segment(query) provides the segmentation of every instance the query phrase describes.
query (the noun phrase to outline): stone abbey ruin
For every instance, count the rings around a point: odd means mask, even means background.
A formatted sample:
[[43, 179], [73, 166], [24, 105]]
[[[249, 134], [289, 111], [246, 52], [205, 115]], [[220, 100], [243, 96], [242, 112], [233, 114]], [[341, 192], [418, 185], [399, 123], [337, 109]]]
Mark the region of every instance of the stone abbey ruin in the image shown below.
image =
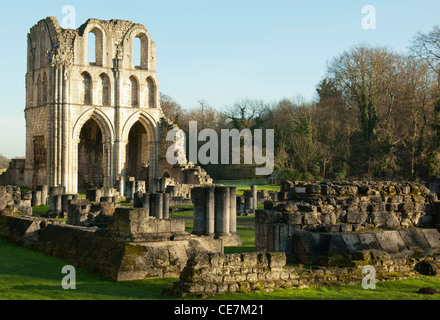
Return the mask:
[[[117, 188], [123, 196], [130, 181], [143, 181], [150, 192], [155, 190], [154, 178], [169, 178], [168, 184], [197, 185], [211, 182], [210, 177], [199, 167], [192, 165], [170, 166], [166, 160], [166, 150], [171, 143], [165, 140], [166, 132], [174, 127], [165, 117], [160, 107], [158, 81], [156, 77], [156, 46], [144, 26], [127, 21], [116, 20], [106, 21], [90, 19], [77, 30], [62, 29], [55, 18], [50, 17], [38, 22], [30, 31], [28, 38], [26, 85], [26, 159], [16, 160], [2, 181], [11, 184], [31, 186], [44, 185], [65, 187], [66, 193], [75, 193], [94, 188]], [[136, 38], [140, 41], [140, 66], [133, 64], [133, 43]], [[89, 62], [88, 49], [96, 51], [93, 62]], [[88, 38], [93, 36], [95, 40], [94, 46], [88, 46]]]
[[[236, 188], [215, 184], [203, 169], [190, 163], [171, 166], [166, 159], [166, 149], [172, 143], [165, 140], [166, 133], [174, 127], [161, 111], [156, 73], [156, 47], [144, 26], [127, 21], [90, 19], [75, 31], [62, 29], [55, 18], [49, 17], [37, 23], [29, 32], [26, 83], [26, 159], [13, 159], [0, 181], [0, 236], [10, 241], [66, 259], [75, 266], [117, 281], [159, 278], [179, 278], [172, 287], [164, 288], [164, 293], [185, 297], [189, 295], [204, 296], [224, 293], [344, 284], [361, 284], [366, 266], [374, 266], [377, 280], [389, 280], [424, 275], [437, 275], [440, 269], [440, 208], [438, 179], [427, 185], [408, 182], [317, 182], [283, 181], [279, 192], [259, 190], [254, 185], [239, 196]], [[224, 254], [224, 248], [243, 244], [236, 227], [239, 215], [255, 215], [255, 252]], [[186, 231], [185, 220], [169, 217], [172, 205], [192, 205], [194, 212], [192, 233]], [[95, 55], [93, 63], [88, 61], [88, 38], [92, 33], [95, 39]], [[140, 42], [140, 65], [133, 65], [133, 42], [137, 38]], [[32, 208], [48, 204], [48, 212], [41, 216], [32, 216]], [[124, 207], [122, 200], [133, 205]]]

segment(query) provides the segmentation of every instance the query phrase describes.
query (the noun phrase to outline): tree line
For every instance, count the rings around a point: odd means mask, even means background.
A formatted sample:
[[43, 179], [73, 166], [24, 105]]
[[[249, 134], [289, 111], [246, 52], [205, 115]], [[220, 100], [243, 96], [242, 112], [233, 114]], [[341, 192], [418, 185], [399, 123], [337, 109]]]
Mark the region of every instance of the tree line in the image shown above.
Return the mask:
[[[357, 45], [335, 57], [327, 65], [325, 75], [316, 88], [317, 98], [311, 101], [300, 98], [284, 99], [274, 102], [244, 98], [218, 111], [205, 101], [199, 101], [199, 106], [186, 111], [170, 96], [161, 93], [161, 104], [166, 116], [188, 133], [188, 121], [197, 121], [199, 130], [210, 128], [219, 131], [223, 129], [275, 129], [275, 175], [281, 178], [299, 180], [345, 180], [350, 179], [427, 180], [429, 176], [440, 174], [440, 28], [436, 26], [428, 33], [419, 33], [414, 36], [406, 53], [397, 53], [390, 48]], [[226, 167], [218, 165], [208, 165], [204, 167], [214, 179], [255, 179], [253, 165], [230, 165]]]
[[1, 154], [0, 155], [0, 169], [7, 169], [9, 166], [10, 159], [7, 158]]

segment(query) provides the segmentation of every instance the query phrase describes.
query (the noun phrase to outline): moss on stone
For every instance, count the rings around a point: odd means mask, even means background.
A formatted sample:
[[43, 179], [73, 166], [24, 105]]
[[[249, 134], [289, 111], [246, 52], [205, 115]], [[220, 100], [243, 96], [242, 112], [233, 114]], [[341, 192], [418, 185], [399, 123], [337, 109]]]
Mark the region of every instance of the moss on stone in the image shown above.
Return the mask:
[[124, 253], [124, 257], [121, 266], [121, 271], [138, 271], [143, 270], [143, 267], [138, 265], [136, 261], [137, 258], [142, 256], [146, 254], [147, 250], [145, 247], [128, 244], [125, 247]]
[[417, 249], [413, 249], [413, 253], [414, 252], [412, 256], [411, 257], [415, 259], [422, 258], [424, 257], [424, 254], [420, 251]]
[[345, 266], [353, 266], [350, 255], [346, 254], [340, 254], [338, 255], [334, 255], [329, 259], [328, 264], [331, 267], [338, 267], [342, 265]]

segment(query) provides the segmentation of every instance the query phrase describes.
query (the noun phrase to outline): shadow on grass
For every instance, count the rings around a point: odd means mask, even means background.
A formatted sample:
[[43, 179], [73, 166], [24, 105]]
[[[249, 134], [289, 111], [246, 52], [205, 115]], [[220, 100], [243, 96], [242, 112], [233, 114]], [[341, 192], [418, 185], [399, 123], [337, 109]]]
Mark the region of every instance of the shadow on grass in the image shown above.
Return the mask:
[[75, 289], [62, 289], [61, 280], [65, 275], [60, 274], [57, 284], [52, 284], [16, 285], [9, 288], [6, 294], [12, 299], [39, 300], [49, 299], [52, 300], [175, 300], [175, 297], [164, 295], [162, 293], [163, 288], [171, 286], [176, 279], [164, 279], [122, 282], [111, 282], [104, 279], [93, 281], [81, 281], [82, 276], [79, 272], [77, 275], [77, 281]]
[[111, 299], [115, 300], [134, 299], [154, 299], [171, 300], [176, 298], [162, 294], [162, 289], [171, 285], [178, 279], [160, 279], [117, 282], [97, 275], [91, 274], [80, 268], [76, 268], [76, 290], [64, 290], [61, 284], [62, 280], [67, 274], [62, 274], [62, 268], [66, 265], [71, 265], [69, 261], [40, 252], [27, 249], [0, 239], [0, 299], [38, 300], [42, 299], [79, 300], [100, 300]]

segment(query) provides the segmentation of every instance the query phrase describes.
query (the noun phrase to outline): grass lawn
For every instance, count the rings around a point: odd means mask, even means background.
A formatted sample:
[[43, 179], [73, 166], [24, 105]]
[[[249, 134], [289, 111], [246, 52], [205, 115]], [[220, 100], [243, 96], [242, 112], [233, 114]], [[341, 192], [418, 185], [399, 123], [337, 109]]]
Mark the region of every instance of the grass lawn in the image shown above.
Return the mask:
[[166, 279], [123, 282], [117, 283], [113, 281], [99, 276], [93, 275], [78, 269], [76, 275], [76, 290], [64, 290], [60, 284], [65, 274], [61, 273], [63, 266], [71, 264], [68, 261], [39, 252], [26, 249], [0, 239], [0, 299], [5, 300], [11, 299], [26, 300], [98, 300], [115, 299], [119, 300], [132, 299], [171, 299], [172, 297], [161, 295], [163, 286], [171, 286], [176, 279]]
[[[279, 192], [280, 190], [280, 185], [260, 185], [262, 186], [257, 186], [257, 190], [262, 190], [264, 189], [270, 191], [274, 191]], [[242, 186], [238, 185], [236, 186], [237, 190], [236, 191], [237, 195], [243, 195], [243, 192], [246, 190], [250, 190], [250, 186]]]
[[218, 295], [213, 298], [216, 299], [256, 300], [440, 300], [440, 294], [432, 295], [423, 295], [417, 293], [420, 288], [425, 287], [431, 287], [440, 292], [440, 278], [433, 278], [424, 277], [420, 278], [410, 279], [405, 280], [381, 282], [376, 283], [376, 290], [364, 290], [361, 284], [352, 286], [329, 287], [300, 289], [292, 289], [280, 290], [273, 292], [249, 293], [243, 293], [236, 295]]
[[[176, 298], [161, 294], [162, 289], [171, 285], [176, 279], [163, 279], [121, 282], [117, 282], [77, 269], [75, 290], [64, 290], [60, 284], [65, 274], [61, 273], [62, 267], [70, 264], [68, 261], [36, 251], [32, 251], [0, 239], [0, 300], [136, 300], [171, 300]], [[440, 278], [423, 278], [376, 283], [376, 290], [364, 290], [361, 285], [308, 289], [288, 289], [271, 292], [243, 293], [232, 295], [218, 295], [210, 299], [219, 300], [440, 300], [440, 295], [421, 295], [416, 292], [423, 287], [431, 287], [440, 292]], [[254, 252], [254, 241], [255, 234], [254, 227], [255, 220], [253, 216], [238, 216], [237, 221], [237, 230], [243, 242], [243, 246], [237, 247], [225, 247], [225, 253]], [[182, 206], [180, 211], [170, 213], [170, 218], [185, 219], [186, 231], [191, 233], [193, 226], [193, 206]], [[47, 212], [48, 206], [33, 207], [33, 214], [37, 215]], [[267, 185], [260, 188], [268, 189]], [[249, 187], [243, 187], [243, 191]]]
[[[171, 300], [175, 298], [161, 294], [162, 288], [166, 286], [171, 286], [176, 279], [165, 279], [117, 282], [76, 269], [76, 290], [64, 290], [60, 284], [65, 274], [61, 273], [63, 266], [70, 264], [66, 260], [48, 255], [41, 252], [28, 250], [0, 239], [0, 300], [124, 300], [128, 299]], [[300, 289], [280, 290], [273, 292], [264, 292], [248, 294], [242, 293], [235, 295], [218, 295], [210, 299], [217, 300], [371, 300], [440, 300], [440, 295], [421, 295], [416, 292], [422, 287], [433, 287], [440, 292], [440, 278], [424, 278], [376, 283], [376, 290], [363, 290], [361, 284], [357, 286], [347, 286], [311, 289]]]

